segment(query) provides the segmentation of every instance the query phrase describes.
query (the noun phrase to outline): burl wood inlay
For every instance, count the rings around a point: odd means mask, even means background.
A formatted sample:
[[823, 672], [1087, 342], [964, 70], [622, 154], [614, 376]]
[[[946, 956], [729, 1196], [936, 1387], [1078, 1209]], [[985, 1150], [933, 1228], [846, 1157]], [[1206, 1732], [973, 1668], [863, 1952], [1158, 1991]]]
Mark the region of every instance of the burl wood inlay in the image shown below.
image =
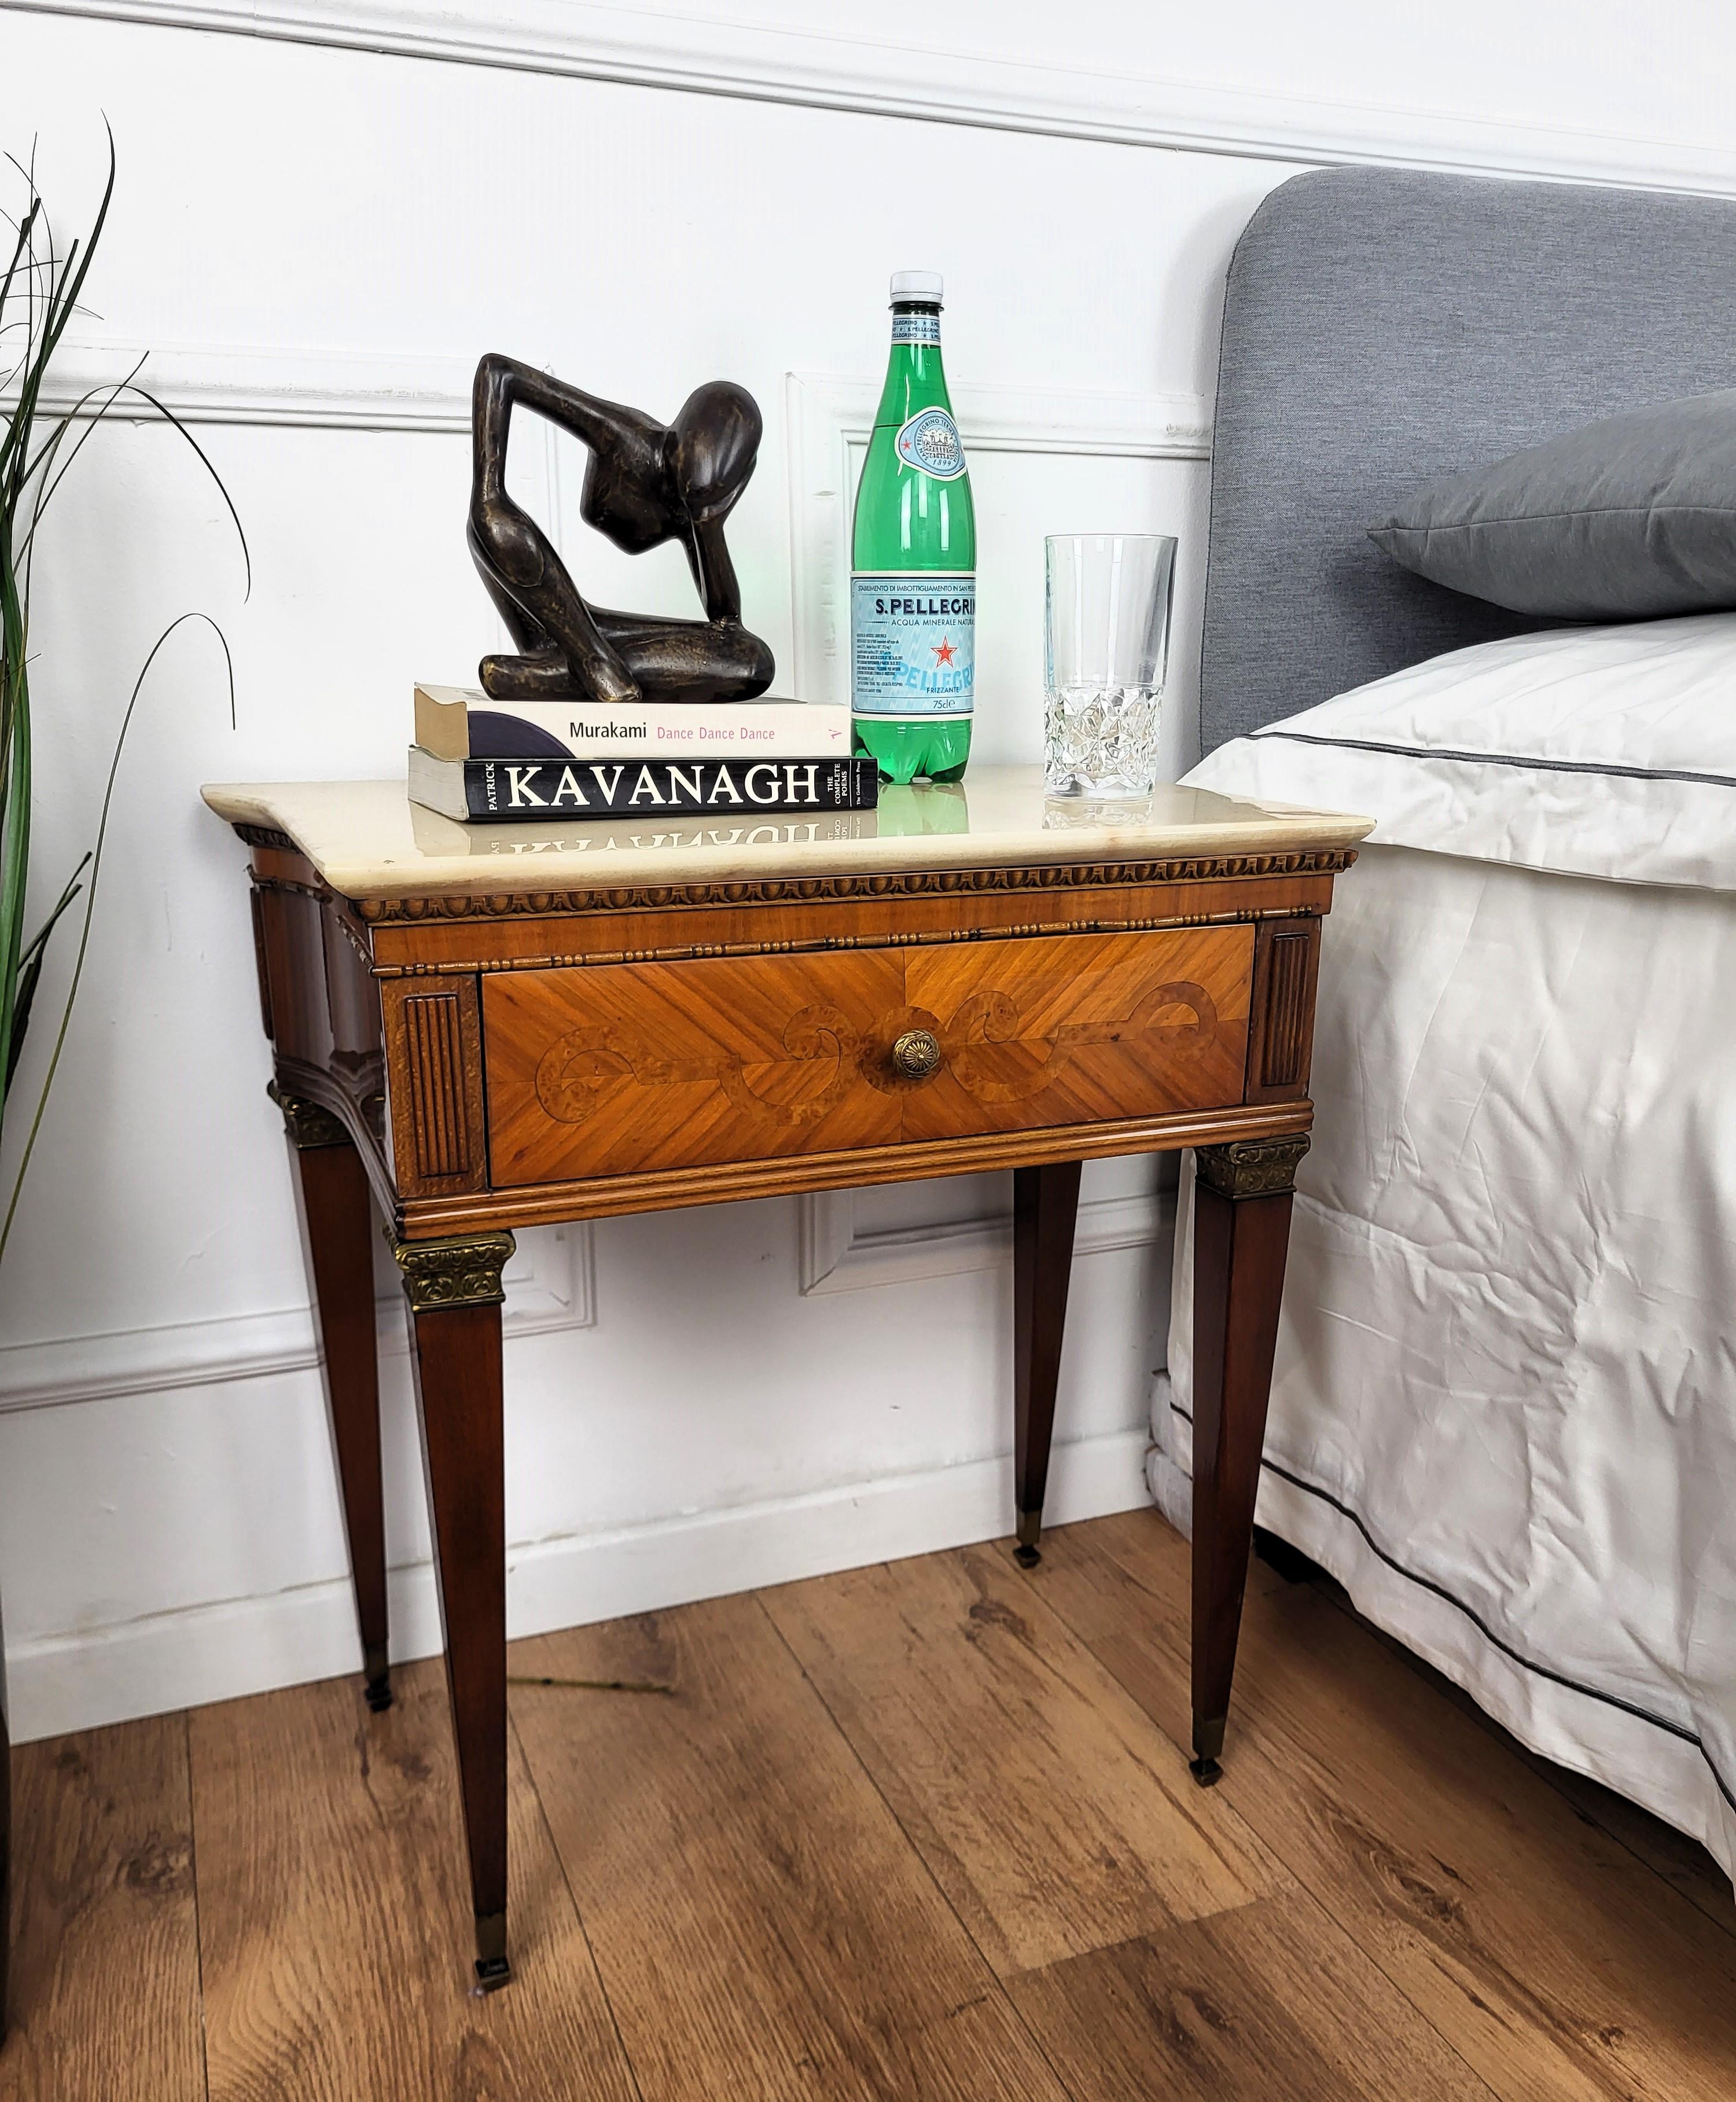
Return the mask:
[[[503, 974], [484, 980], [484, 1020], [493, 1182], [500, 1186], [1112, 1120], [1238, 1103], [1243, 1096], [1254, 935], [1251, 927], [1229, 927], [785, 957], [764, 956]], [[938, 1070], [913, 1080], [893, 1066], [892, 1044], [908, 1031], [927, 1031], [941, 1047]]]

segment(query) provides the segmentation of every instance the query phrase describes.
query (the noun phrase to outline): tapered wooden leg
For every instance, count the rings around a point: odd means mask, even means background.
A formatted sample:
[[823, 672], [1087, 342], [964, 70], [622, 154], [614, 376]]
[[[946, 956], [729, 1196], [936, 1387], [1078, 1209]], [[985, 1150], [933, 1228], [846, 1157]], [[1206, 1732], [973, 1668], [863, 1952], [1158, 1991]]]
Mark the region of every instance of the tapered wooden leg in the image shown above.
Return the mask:
[[509, 1978], [506, 1921], [507, 1849], [505, 1565], [501, 1306], [503, 1270], [514, 1251], [513, 1236], [503, 1231], [450, 1240], [396, 1244], [410, 1303], [413, 1361], [475, 1912], [478, 1980], [488, 1989]]
[[322, 1352], [323, 1372], [362, 1648], [365, 1693], [370, 1708], [377, 1713], [391, 1705], [387, 1585], [370, 1200], [361, 1159], [339, 1120], [317, 1105], [272, 1088], [273, 1097], [283, 1111], [296, 1177]]
[[1192, 1681], [1194, 1775], [1205, 1786], [1219, 1779], [1249, 1557], [1287, 1248], [1295, 1168], [1309, 1142], [1300, 1135], [1198, 1149], [1194, 1231], [1194, 1283]]
[[1037, 1565], [1074, 1237], [1082, 1164], [1073, 1162], [1014, 1170], [1016, 1480], [1016, 1560], [1025, 1568]]

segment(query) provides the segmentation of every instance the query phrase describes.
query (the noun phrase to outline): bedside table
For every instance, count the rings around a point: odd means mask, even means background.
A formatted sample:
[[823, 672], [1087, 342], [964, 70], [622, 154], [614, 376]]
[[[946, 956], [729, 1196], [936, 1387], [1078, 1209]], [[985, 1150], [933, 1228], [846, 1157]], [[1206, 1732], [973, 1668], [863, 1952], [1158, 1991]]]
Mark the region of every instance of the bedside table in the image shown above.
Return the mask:
[[878, 814], [463, 827], [410, 805], [397, 782], [210, 787], [205, 800], [248, 844], [264, 1020], [303, 1204], [370, 1704], [390, 1702], [369, 1193], [385, 1220], [407, 1292], [482, 1980], [507, 1978], [507, 1733], [500, 1282], [516, 1226], [1004, 1167], [1015, 1171], [1015, 1524], [1020, 1561], [1036, 1561], [1083, 1160], [1187, 1146], [1198, 1149], [1193, 1771], [1216, 1780], [1229, 1706], [1297, 1164], [1313, 1118], [1307, 1091], [1322, 919], [1369, 823], [1161, 787], [1146, 805], [1045, 803], [1039, 769], [981, 768], [957, 787], [888, 790]]

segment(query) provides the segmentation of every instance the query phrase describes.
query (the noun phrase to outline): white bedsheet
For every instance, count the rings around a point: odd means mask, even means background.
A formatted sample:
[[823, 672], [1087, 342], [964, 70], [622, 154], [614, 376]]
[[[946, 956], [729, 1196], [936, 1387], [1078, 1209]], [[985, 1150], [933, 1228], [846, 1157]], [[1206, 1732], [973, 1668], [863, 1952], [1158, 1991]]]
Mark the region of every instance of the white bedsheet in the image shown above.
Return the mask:
[[[1384, 836], [1340, 883], [1324, 943], [1314, 1068], [1315, 1145], [1300, 1169], [1259, 1519], [1334, 1572], [1363, 1612], [1448, 1674], [1535, 1749], [1603, 1781], [1699, 1838], [1736, 1874], [1736, 894], [1566, 876], [1514, 865], [1526, 769], [1506, 767], [1476, 815], [1484, 860], [1439, 850], [1438, 779], [1406, 802], [1390, 769], [1437, 763], [1264, 736], [1225, 747], [1190, 778], [1206, 786], [1377, 814]], [[1191, 1205], [1185, 1182], [1169, 1374], [1158, 1383], [1152, 1480], [1160, 1503], [1182, 1517], [1190, 1458]], [[1672, 808], [1679, 845], [1710, 852], [1703, 814]], [[1716, 790], [1736, 871], [1736, 788]]]

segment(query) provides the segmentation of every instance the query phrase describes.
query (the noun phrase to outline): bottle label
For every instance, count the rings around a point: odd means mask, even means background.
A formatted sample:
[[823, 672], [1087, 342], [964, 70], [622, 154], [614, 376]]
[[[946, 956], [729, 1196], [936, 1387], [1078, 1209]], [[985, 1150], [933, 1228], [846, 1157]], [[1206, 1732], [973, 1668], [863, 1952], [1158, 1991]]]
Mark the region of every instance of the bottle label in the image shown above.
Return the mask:
[[941, 341], [940, 316], [937, 312], [895, 313], [892, 317], [891, 338], [892, 344], [916, 344], [938, 347]]
[[973, 573], [855, 572], [852, 579], [852, 707], [857, 714], [903, 717], [969, 715], [973, 700], [975, 582]]
[[937, 480], [950, 481], [961, 477], [966, 471], [963, 451], [956, 424], [947, 410], [934, 406], [922, 410], [906, 422], [899, 430], [894, 444], [898, 458], [907, 466], [921, 470]]

